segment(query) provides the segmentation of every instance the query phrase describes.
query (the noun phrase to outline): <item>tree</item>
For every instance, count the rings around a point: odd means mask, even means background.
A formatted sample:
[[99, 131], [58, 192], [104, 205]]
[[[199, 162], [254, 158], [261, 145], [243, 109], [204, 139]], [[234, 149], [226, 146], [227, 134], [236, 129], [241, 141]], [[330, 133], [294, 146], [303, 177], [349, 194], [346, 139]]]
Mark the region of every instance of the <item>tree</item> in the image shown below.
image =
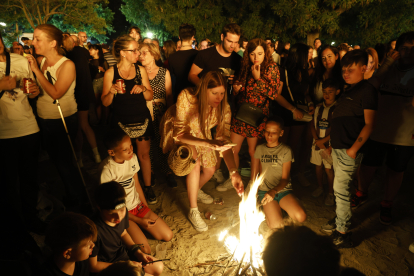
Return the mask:
[[0, 17], [10, 19], [13, 15], [24, 16], [29, 25], [33, 30], [38, 25], [47, 23], [55, 16], [59, 16], [63, 20], [62, 24], [70, 25], [77, 29], [81, 29], [85, 26], [91, 26], [92, 30], [98, 34], [105, 34], [105, 31], [108, 27], [105, 19], [99, 16], [96, 10], [99, 8], [99, 4], [106, 4], [109, 0], [3, 0], [0, 5]]
[[155, 23], [151, 20], [151, 16], [144, 6], [144, 0], [123, 0], [124, 4], [120, 8], [122, 12], [125, 16], [127, 21], [140, 28], [142, 32], [142, 36], [145, 37], [147, 32], [150, 31], [162, 44], [166, 40], [171, 38], [171, 34], [167, 31], [164, 25], [164, 21], [161, 20], [159, 23]]

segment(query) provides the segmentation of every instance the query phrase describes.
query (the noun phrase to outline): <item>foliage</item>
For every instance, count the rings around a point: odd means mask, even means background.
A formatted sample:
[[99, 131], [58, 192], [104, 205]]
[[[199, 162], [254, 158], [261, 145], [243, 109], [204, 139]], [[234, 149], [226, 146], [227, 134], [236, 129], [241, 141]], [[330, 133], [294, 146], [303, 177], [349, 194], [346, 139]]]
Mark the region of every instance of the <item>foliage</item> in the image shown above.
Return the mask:
[[154, 37], [160, 40], [161, 45], [165, 41], [171, 38], [171, 34], [167, 31], [164, 25], [164, 22], [169, 22], [161, 20], [159, 23], [154, 23], [151, 19], [152, 17], [149, 12], [145, 9], [144, 5], [145, 1], [143, 0], [123, 0], [124, 4], [120, 9], [125, 16], [128, 22], [130, 22], [134, 26], [140, 27], [142, 34], [142, 38], [144, 38], [147, 32], [153, 33]]
[[12, 46], [12, 42], [16, 40], [19, 34], [19, 32], [15, 32], [15, 30], [10, 28], [11, 27], [5, 27], [1, 25], [0, 26], [0, 32], [2, 36], [4, 44], [6, 48], [10, 48]]
[[[98, 11], [96, 11], [103, 7], [98, 5], [102, 4], [106, 4], [109, 0], [3, 0], [0, 4], [0, 18], [4, 19], [6, 23], [16, 21], [16, 16], [20, 25], [22, 21], [24, 26], [27, 22], [32, 29], [33, 29], [40, 24], [50, 23], [53, 17], [57, 17], [62, 20], [62, 24], [72, 26], [76, 29], [80, 29], [86, 26], [90, 26], [91, 30], [97, 34], [105, 34], [105, 32], [108, 28], [105, 18], [99, 16]], [[24, 15], [25, 20], [21, 20]]]

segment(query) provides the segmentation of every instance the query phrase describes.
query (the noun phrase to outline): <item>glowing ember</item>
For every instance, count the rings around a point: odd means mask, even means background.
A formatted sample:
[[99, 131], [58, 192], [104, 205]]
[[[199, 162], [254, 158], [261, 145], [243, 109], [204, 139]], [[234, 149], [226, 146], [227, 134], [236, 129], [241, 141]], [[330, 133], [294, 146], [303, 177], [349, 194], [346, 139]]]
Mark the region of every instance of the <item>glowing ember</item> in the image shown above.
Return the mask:
[[262, 265], [261, 255], [262, 249], [263, 251], [262, 244], [263, 237], [259, 233], [259, 226], [265, 218], [264, 214], [256, 208], [256, 196], [258, 188], [262, 181], [263, 177], [259, 177], [250, 185], [250, 189], [248, 195], [244, 195], [239, 205], [240, 227], [240, 240], [234, 236], [228, 235], [228, 230], [222, 231], [219, 236], [220, 241], [225, 237], [224, 243], [228, 251], [232, 254], [235, 250], [234, 258], [238, 261], [241, 260], [244, 254], [246, 254], [244, 258], [245, 262], [250, 262], [250, 248], [252, 248], [253, 266], [258, 267]]

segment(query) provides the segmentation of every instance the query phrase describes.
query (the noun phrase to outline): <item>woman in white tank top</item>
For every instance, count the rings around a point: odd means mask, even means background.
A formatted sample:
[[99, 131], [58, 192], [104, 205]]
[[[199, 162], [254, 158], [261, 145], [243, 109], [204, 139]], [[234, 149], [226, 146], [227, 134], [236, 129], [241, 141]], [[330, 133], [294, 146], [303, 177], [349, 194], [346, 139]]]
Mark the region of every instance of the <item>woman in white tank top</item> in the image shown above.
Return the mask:
[[60, 114], [58, 107], [55, 103], [56, 98], [58, 100], [71, 138], [73, 142], [78, 129], [77, 108], [74, 94], [74, 90], [76, 83], [76, 71], [74, 63], [62, 55], [63, 51], [62, 46], [63, 40], [72, 39], [69, 35], [65, 34], [54, 26], [49, 24], [43, 24], [38, 26], [34, 31], [33, 45], [37, 54], [43, 56], [36, 61], [33, 56], [28, 55], [28, 59], [32, 70], [37, 78], [37, 82], [41, 89], [41, 93], [37, 102], [37, 110], [39, 117], [39, 124], [41, 129], [43, 142], [50, 157], [57, 168], [66, 190], [66, 196], [63, 200], [67, 208], [78, 207], [83, 203], [87, 203], [87, 198], [79, 172], [73, 164], [72, 159], [73, 155]]

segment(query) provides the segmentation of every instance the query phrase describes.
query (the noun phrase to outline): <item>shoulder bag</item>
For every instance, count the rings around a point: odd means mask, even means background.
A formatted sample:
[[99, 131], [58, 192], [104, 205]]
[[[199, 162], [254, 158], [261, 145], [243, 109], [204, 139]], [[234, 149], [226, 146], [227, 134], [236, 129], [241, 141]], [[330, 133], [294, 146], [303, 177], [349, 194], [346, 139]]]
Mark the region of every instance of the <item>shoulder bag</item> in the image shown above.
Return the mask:
[[[236, 119], [241, 121], [253, 127], [258, 128], [263, 122], [266, 116], [263, 114], [263, 110], [260, 108], [250, 103], [241, 103], [239, 107], [235, 117]], [[247, 78], [246, 81], [245, 89], [247, 89]]]
[[288, 90], [293, 103], [298, 110], [303, 113], [303, 117], [300, 119], [296, 118], [294, 114], [291, 116], [293, 116], [293, 120], [298, 121], [306, 122], [310, 122], [312, 119], [312, 114], [311, 116], [308, 112], [309, 109], [307, 105], [300, 104], [296, 104], [289, 86], [288, 79], [288, 74], [286, 68], [285, 70], [286, 82], [287, 88]]

